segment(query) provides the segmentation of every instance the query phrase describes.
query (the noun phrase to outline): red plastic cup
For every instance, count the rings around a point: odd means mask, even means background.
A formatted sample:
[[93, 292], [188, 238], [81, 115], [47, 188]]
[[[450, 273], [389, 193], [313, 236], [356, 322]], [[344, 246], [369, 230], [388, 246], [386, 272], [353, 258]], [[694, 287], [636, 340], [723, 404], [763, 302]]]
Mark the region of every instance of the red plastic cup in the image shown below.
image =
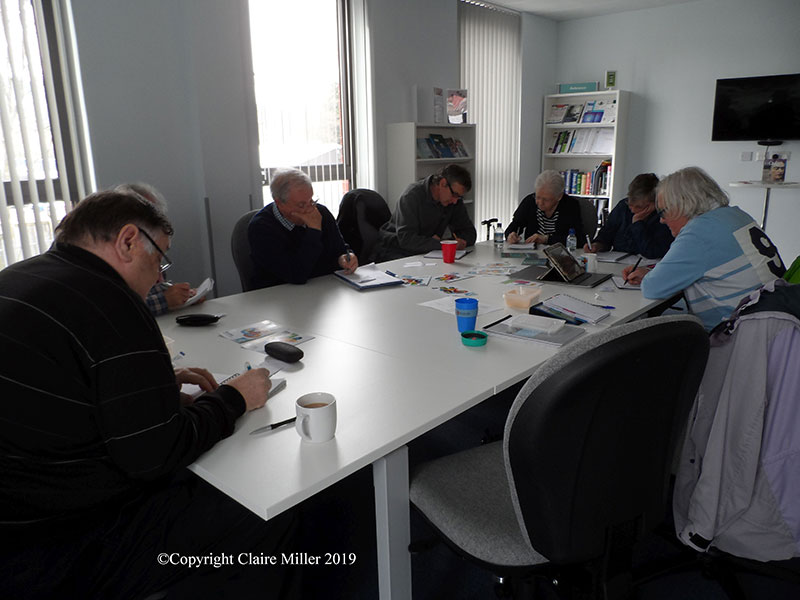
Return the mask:
[[445, 240], [441, 242], [441, 246], [443, 258], [443, 263], [454, 263], [455, 259], [456, 251], [458, 242], [454, 240]]

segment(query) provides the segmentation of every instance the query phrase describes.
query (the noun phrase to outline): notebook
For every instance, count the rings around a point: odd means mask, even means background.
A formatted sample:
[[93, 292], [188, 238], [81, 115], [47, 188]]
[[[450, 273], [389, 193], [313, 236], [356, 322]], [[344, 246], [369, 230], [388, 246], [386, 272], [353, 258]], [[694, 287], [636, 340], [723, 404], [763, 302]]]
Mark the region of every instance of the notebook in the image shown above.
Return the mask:
[[354, 273], [348, 274], [343, 270], [334, 271], [334, 275], [357, 289], [362, 290], [395, 285], [401, 285], [404, 283], [403, 279], [396, 277], [377, 267], [374, 262], [370, 264], [358, 267]]

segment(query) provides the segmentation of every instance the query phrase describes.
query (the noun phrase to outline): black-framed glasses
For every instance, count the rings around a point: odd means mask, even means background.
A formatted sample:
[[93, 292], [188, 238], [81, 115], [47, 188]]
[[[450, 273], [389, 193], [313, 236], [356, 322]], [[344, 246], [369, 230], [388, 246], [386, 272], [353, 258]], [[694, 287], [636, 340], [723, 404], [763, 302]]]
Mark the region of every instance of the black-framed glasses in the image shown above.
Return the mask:
[[454, 191], [449, 181], [446, 181], [447, 185], [452, 196], [458, 201], [463, 199], [463, 196], [456, 193]]
[[665, 218], [664, 217], [667, 210], [667, 207], [659, 208], [657, 203], [656, 202], [655, 211], [656, 213], [659, 219]]
[[161, 263], [159, 268], [161, 273], [165, 271], [172, 265], [172, 261], [160, 247], [156, 243], [150, 235], [143, 229], [139, 228], [140, 233], [149, 241], [162, 257]]

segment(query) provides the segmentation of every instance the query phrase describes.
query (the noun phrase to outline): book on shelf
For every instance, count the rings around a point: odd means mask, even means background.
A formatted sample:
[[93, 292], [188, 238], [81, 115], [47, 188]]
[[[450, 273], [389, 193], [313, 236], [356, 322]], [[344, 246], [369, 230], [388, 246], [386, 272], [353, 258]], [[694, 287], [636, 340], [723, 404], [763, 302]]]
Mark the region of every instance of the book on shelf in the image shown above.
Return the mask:
[[596, 123], [601, 122], [603, 114], [603, 108], [602, 101], [590, 100], [592, 101], [587, 101], [582, 115], [581, 122], [584, 123]]
[[433, 152], [433, 148], [429, 144], [430, 140], [427, 138], [416, 138], [417, 152], [417, 158], [421, 159], [436, 158], [436, 156]]
[[599, 128], [601, 129], [596, 129], [597, 133], [591, 148], [591, 153], [596, 154], [609, 154], [613, 153], [614, 143], [614, 130], [611, 128]]
[[433, 89], [433, 122], [438, 124], [445, 123], [445, 115], [446, 111], [445, 106], [444, 89], [435, 87]]
[[433, 133], [428, 136], [434, 147], [435, 152], [438, 158], [452, 158], [453, 155], [443, 135]]
[[562, 123], [566, 114], [569, 104], [553, 104], [550, 108], [550, 112], [545, 123], [550, 124], [557, 124]]
[[562, 122], [565, 123], [579, 123], [584, 107], [584, 103], [570, 104], [567, 109]]
[[457, 156], [468, 158], [469, 154], [464, 145], [462, 141], [456, 138], [455, 143], [456, 149], [458, 153]]
[[617, 99], [613, 99], [605, 102], [603, 113], [600, 123], [605, 123], [612, 124], [616, 122], [617, 114]]
[[552, 131], [550, 136], [550, 140], [547, 147], [547, 153], [550, 154], [554, 153], [557, 146], [558, 142], [561, 132], [559, 131]]

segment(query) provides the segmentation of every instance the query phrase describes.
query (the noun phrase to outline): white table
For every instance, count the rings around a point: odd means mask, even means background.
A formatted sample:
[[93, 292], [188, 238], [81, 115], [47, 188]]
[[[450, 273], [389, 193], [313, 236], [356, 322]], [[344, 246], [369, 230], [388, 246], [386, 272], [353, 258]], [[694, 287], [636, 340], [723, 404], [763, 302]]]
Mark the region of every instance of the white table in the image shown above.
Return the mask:
[[[292, 370], [283, 370], [278, 376], [287, 378], [287, 388], [270, 399], [265, 408], [247, 414], [238, 420], [234, 434], [216, 445], [189, 468], [266, 520], [297, 504], [365, 466], [373, 464], [377, 526], [379, 585], [381, 598], [410, 598], [408, 471], [406, 443], [526, 377], [558, 350], [549, 346], [492, 335], [485, 347], [473, 348], [462, 346], [453, 316], [417, 304], [443, 295], [433, 286], [384, 288], [359, 292], [332, 276], [311, 279], [305, 286], [285, 285], [207, 301], [183, 312], [226, 313], [217, 325], [192, 329], [175, 325], [174, 313], [158, 319], [163, 334], [176, 340], [175, 349], [187, 353], [182, 364], [204, 366], [219, 374], [240, 371], [245, 361], [255, 364], [264, 357], [218, 336], [219, 332], [267, 319], [315, 338], [301, 345], [306, 357]], [[294, 415], [293, 400], [309, 391], [328, 391], [337, 397], [338, 425], [335, 440], [319, 445], [303, 443], [292, 427], [256, 436], [248, 435], [253, 429]], [[453, 265], [419, 257], [398, 260], [380, 265], [399, 275], [431, 275], [468, 271], [471, 267], [492, 262], [520, 263], [522, 259], [504, 259], [491, 244], [480, 243], [473, 252]], [[602, 284], [599, 303], [616, 306], [610, 317], [588, 331], [604, 328], [645, 313], [657, 303], [644, 300], [639, 292], [615, 290], [610, 283]], [[505, 308], [502, 297], [504, 276], [485, 276], [459, 281], [452, 285], [475, 292], [480, 302], [497, 305], [502, 309], [479, 317], [478, 328], [515, 311]], [[567, 293], [594, 303], [597, 290], [550, 284], [543, 287], [542, 299], [557, 293]], [[405, 263], [418, 260], [435, 266], [403, 267]], [[621, 266], [601, 263], [600, 268], [619, 273]]]

